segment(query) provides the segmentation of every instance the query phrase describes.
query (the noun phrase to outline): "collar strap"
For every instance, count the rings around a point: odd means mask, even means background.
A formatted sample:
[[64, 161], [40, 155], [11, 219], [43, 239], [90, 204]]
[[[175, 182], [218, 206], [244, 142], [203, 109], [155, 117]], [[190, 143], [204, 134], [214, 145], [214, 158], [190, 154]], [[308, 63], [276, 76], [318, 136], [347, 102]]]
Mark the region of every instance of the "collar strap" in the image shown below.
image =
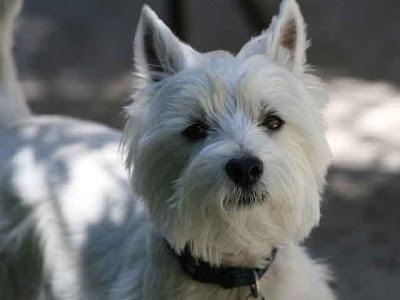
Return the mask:
[[268, 270], [275, 258], [277, 251], [276, 247], [272, 248], [266, 264], [264, 268], [250, 268], [226, 266], [214, 266], [209, 263], [193, 257], [188, 246], [186, 246], [182, 253], [178, 254], [170, 247], [169, 247], [174, 256], [178, 259], [181, 269], [192, 279], [200, 282], [218, 285], [225, 289], [230, 289], [242, 286], [252, 286], [256, 284]]

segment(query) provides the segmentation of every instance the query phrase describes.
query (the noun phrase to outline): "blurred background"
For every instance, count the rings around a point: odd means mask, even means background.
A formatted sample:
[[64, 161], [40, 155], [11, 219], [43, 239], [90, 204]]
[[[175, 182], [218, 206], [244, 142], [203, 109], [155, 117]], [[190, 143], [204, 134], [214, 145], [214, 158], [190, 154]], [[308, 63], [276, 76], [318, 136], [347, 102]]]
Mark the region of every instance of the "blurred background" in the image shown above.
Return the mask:
[[[329, 173], [321, 224], [306, 243], [312, 255], [330, 263], [337, 279], [333, 285], [343, 299], [400, 299], [400, 0], [299, 0], [312, 42], [308, 55], [310, 63], [316, 66], [317, 72], [327, 83], [331, 93], [331, 101], [325, 112], [329, 126], [328, 136], [333, 152], [333, 164]], [[60, 114], [98, 121], [120, 129], [123, 125], [122, 106], [129, 99], [132, 62], [132, 42], [143, 1], [129, 0], [71, 0], [67, 1], [27, 0], [18, 23], [16, 35], [16, 53], [21, 80], [32, 110], [39, 114]], [[266, 27], [279, 7], [280, 0], [148, 0], [151, 6], [179, 37], [201, 52], [220, 48], [237, 52], [243, 43]]]

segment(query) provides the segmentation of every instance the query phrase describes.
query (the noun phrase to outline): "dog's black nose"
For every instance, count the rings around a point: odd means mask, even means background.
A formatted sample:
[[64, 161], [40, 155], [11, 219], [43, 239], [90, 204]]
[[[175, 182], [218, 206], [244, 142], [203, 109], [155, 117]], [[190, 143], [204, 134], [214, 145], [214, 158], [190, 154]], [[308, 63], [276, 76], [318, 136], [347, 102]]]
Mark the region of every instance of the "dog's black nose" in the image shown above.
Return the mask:
[[263, 172], [263, 165], [262, 161], [255, 157], [251, 156], [240, 158], [236, 158], [229, 160], [225, 167], [227, 173], [230, 179], [237, 185], [244, 188], [248, 188], [255, 184], [260, 179]]

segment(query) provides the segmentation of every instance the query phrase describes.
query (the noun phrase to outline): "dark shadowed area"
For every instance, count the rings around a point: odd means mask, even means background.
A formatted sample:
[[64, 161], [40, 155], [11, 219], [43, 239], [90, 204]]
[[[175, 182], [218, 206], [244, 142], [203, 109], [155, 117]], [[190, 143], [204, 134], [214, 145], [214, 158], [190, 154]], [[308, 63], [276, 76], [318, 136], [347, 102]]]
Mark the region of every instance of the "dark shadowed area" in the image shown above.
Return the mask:
[[[307, 242], [313, 255], [329, 262], [337, 276], [335, 287], [342, 299], [357, 300], [375, 299], [400, 300], [400, 122], [400, 0], [299, 0], [312, 42], [309, 52], [309, 60], [326, 80], [331, 91], [331, 103], [325, 112], [330, 129], [328, 136], [333, 152], [333, 165], [329, 174], [321, 224]], [[129, 0], [71, 0], [67, 1], [27, 0], [17, 27], [16, 53], [20, 77], [31, 108], [38, 114], [60, 114], [98, 121], [120, 129], [123, 125], [122, 106], [129, 100], [132, 63], [132, 41], [143, 1]], [[236, 52], [244, 42], [267, 26], [278, 9], [280, 0], [215, 0], [211, 1], [181, 0], [149, 0], [148, 4], [170, 25], [179, 36], [202, 52], [221, 48]]]

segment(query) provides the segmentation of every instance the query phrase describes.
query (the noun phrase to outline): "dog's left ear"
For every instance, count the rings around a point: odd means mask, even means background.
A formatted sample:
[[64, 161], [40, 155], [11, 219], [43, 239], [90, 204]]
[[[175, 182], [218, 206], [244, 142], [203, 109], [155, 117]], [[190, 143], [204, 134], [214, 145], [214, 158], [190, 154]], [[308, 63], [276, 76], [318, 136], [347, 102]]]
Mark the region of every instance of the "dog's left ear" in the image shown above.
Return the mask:
[[136, 84], [142, 87], [154, 82], [157, 82], [169, 76], [178, 72], [188, 66], [196, 51], [189, 46], [181, 42], [171, 31], [158, 17], [154, 11], [146, 5], [143, 5], [142, 11], [134, 42], [134, 53]]
[[303, 72], [306, 61], [306, 50], [308, 46], [306, 35], [305, 24], [299, 7], [295, 0], [284, 0], [281, 5], [279, 15], [273, 17], [271, 24], [268, 29], [258, 36], [250, 40], [239, 52], [238, 57], [245, 59], [256, 54], [265, 54], [271, 60], [276, 62], [294, 72]]

